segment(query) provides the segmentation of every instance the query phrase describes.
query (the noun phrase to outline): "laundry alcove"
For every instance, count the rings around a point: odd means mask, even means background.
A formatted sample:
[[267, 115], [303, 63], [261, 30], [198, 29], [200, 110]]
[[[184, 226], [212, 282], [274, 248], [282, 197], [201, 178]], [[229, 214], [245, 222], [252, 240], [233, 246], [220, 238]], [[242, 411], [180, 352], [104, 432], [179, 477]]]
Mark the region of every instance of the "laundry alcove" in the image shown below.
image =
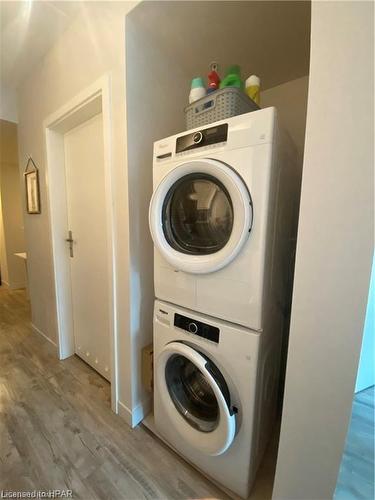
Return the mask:
[[[276, 106], [281, 120], [295, 143], [298, 152], [299, 168], [295, 173], [299, 183], [301, 178], [307, 102], [310, 44], [310, 2], [227, 2], [142, 2], [126, 15], [126, 74], [129, 205], [129, 223], [131, 310], [131, 356], [138, 375], [132, 382], [134, 399], [132, 407], [140, 407], [139, 420], [151, 413], [151, 397], [141, 386], [141, 349], [152, 341], [152, 325], [154, 296], [153, 281], [153, 246], [148, 225], [148, 211], [152, 190], [152, 158], [154, 141], [185, 130], [184, 108], [187, 104], [191, 78], [198, 76], [207, 77], [210, 62], [217, 61], [221, 75], [230, 64], [240, 64], [243, 78], [255, 73], [261, 78], [261, 107]], [[277, 435], [273, 447], [263, 464], [259, 482], [268, 483], [264, 478], [273, 476], [277, 445]], [[152, 419], [146, 418], [145, 423], [152, 426]]]

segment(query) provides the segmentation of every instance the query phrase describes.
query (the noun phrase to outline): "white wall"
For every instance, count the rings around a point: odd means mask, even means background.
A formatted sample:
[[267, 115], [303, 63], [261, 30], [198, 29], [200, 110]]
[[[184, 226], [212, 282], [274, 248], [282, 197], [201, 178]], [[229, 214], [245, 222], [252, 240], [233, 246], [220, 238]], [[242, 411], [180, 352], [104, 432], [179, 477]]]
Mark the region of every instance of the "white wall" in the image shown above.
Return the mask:
[[117, 282], [117, 318], [119, 333], [119, 399], [129, 411], [124, 414], [131, 423], [131, 381], [129, 377], [131, 350], [129, 330], [130, 314], [129, 282], [128, 191], [126, 137], [125, 75], [125, 14], [136, 4], [131, 2], [110, 2], [94, 3], [88, 2], [83, 5], [83, 12], [75, 19], [37, 67], [29, 75], [26, 82], [19, 90], [19, 126], [20, 164], [24, 165], [26, 157], [31, 154], [40, 171], [42, 213], [38, 215], [25, 215], [25, 219], [29, 272], [29, 283], [33, 324], [54, 342], [57, 337], [56, 312], [49, 224], [46, 190], [44, 120], [104, 74], [109, 73], [111, 79], [112, 151], [115, 174], [113, 203], [115, 215]]
[[6, 253], [6, 262], [7, 276], [3, 275], [3, 281], [12, 289], [22, 288], [26, 286], [26, 279], [25, 264], [24, 260], [14, 255], [16, 253], [25, 252], [24, 227], [22, 213], [21, 190], [21, 183], [19, 173], [18, 164], [2, 164], [0, 178], [1, 202], [4, 245]]
[[290, 337], [283, 413], [275, 483], [273, 497], [277, 499], [327, 499], [333, 496], [350, 416], [365, 314], [373, 249], [373, 54], [373, 4], [369, 2], [317, 2], [312, 4], [311, 58], [306, 139]]
[[0, 195], [0, 269], [2, 285], [9, 286], [9, 278], [7, 258], [5, 242], [5, 239], [2, 210], [1, 197]]
[[3, 283], [7, 285], [11, 288], [21, 288], [26, 286], [26, 279], [25, 264], [23, 260], [13, 254], [25, 251], [24, 229], [22, 211], [21, 193], [23, 187], [19, 170], [17, 144], [17, 124], [8, 121], [0, 120], [0, 207], [1, 212], [0, 229], [0, 261]]
[[0, 86], [0, 119], [12, 122], [17, 122], [18, 120], [17, 101], [17, 97], [15, 89], [6, 88], [2, 83]]
[[[152, 327], [154, 294], [153, 277], [153, 247], [148, 224], [148, 210], [152, 192], [152, 176], [153, 142], [162, 138], [179, 132], [185, 129], [183, 106], [187, 99], [189, 76], [173, 63], [153, 40], [152, 34], [142, 28], [132, 14], [139, 8], [145, 9], [145, 5], [140, 5], [127, 16], [126, 26], [127, 94], [127, 112], [128, 130], [127, 134], [129, 175], [129, 232], [130, 256], [130, 285], [132, 301], [130, 334], [133, 340], [132, 344], [133, 406], [147, 409], [150, 405], [146, 402], [150, 397], [141, 386], [141, 348], [152, 342]], [[173, 66], [173, 75], [170, 74]]]
[[261, 92], [261, 107], [276, 106], [281, 122], [285, 127], [296, 146], [298, 154], [298, 164], [302, 166], [304, 148], [307, 108], [307, 104], [309, 77], [305, 76], [265, 90]]

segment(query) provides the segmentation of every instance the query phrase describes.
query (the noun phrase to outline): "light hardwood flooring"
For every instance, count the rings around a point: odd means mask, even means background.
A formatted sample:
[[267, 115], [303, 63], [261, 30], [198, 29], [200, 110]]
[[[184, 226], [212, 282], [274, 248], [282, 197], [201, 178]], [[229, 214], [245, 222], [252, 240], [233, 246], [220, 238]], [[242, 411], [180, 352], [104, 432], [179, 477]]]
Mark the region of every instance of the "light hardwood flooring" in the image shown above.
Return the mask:
[[[29, 303], [23, 290], [10, 291], [0, 288], [0, 490], [28, 491], [32, 490], [73, 489], [74, 498], [89, 499], [133, 500], [144, 499], [226, 499], [227, 495], [213, 485], [142, 426], [131, 430], [120, 417], [110, 411], [110, 386], [105, 380], [76, 356], [63, 361], [57, 359], [55, 347], [31, 328]], [[265, 500], [271, 497], [276, 442], [274, 442], [261, 470], [251, 499]]]
[[[10, 291], [0, 287], [0, 490], [25, 491], [59, 489], [71, 489], [75, 499], [137, 500], [142, 499], [225, 499], [230, 498], [201, 475], [142, 426], [131, 430], [121, 418], [110, 411], [110, 386], [104, 379], [76, 356], [63, 361], [57, 359], [55, 347], [31, 328], [29, 303], [24, 290]], [[366, 500], [374, 497], [374, 387], [355, 395], [353, 410], [334, 500]], [[258, 474], [251, 500], [267, 500], [271, 498], [277, 446], [277, 431]]]
[[335, 500], [372, 500], [375, 498], [374, 485], [374, 386], [367, 389], [356, 394], [353, 401], [352, 414], [347, 436], [345, 448], [338, 477], [337, 485], [335, 495]]

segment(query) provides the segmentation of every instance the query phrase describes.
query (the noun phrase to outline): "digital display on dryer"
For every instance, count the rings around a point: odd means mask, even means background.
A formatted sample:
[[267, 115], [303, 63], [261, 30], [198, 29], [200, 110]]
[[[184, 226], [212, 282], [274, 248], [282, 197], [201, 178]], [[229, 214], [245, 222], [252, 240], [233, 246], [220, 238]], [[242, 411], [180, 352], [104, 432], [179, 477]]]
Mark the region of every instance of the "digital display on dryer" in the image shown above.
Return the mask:
[[227, 141], [228, 129], [228, 124], [223, 124], [213, 127], [212, 127], [188, 134], [177, 138], [176, 143], [176, 153], [191, 150], [205, 146]]
[[201, 337], [219, 344], [220, 331], [219, 328], [201, 322], [179, 314], [175, 312], [174, 321], [174, 326], [178, 327], [190, 333]]

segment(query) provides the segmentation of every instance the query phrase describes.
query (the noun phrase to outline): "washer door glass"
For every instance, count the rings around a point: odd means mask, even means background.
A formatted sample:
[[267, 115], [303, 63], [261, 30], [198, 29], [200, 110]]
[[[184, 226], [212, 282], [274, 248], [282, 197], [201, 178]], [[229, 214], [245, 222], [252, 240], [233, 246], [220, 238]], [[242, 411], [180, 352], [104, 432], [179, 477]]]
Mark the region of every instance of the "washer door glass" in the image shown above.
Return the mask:
[[156, 421], [160, 416], [160, 411], [163, 407], [163, 425], [171, 426], [171, 432], [176, 435], [195, 449], [209, 456], [217, 456], [223, 454], [231, 445], [236, 435], [236, 413], [231, 406], [231, 400], [229, 390], [223, 375], [216, 365], [203, 353], [191, 346], [179, 341], [173, 341], [166, 344], [156, 357], [155, 362], [155, 413]]
[[233, 226], [233, 208], [230, 196], [224, 185], [217, 179], [211, 175], [200, 173], [194, 173], [185, 176], [178, 180], [170, 189], [165, 199], [162, 217], [163, 228], [166, 239], [172, 248], [186, 254], [199, 255], [205, 255], [217, 252], [226, 245], [231, 235]]
[[[194, 363], [181, 354], [174, 354], [168, 360], [165, 367], [165, 372], [166, 384], [171, 398], [175, 406], [178, 411], [188, 423], [201, 432], [211, 432], [215, 430], [219, 424], [220, 412], [220, 408], [216, 397], [212, 387], [210, 381]], [[212, 362], [208, 362], [210, 373], [215, 379], [229, 405], [229, 392], [224, 379], [220, 372]]]

